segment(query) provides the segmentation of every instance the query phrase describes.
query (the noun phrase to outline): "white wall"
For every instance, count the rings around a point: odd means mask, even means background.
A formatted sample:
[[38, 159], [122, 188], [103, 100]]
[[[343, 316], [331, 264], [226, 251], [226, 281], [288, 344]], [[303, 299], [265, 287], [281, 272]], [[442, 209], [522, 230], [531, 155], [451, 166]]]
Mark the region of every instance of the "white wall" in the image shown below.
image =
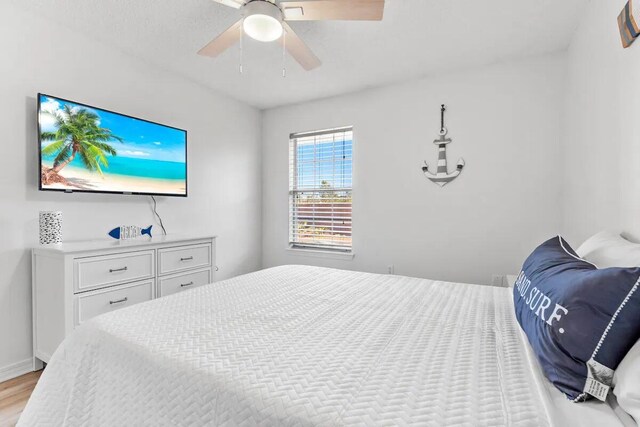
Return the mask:
[[640, 240], [640, 40], [626, 50], [622, 48], [617, 23], [617, 17], [627, 0], [590, 1], [569, 49], [565, 112], [566, 121], [563, 141], [564, 175], [564, 229], [568, 238], [577, 244], [592, 234], [604, 228], [623, 230], [631, 239]]
[[124, 224], [146, 226], [154, 222], [148, 198], [140, 196], [99, 195], [48, 193], [37, 192], [36, 93], [40, 91], [187, 129], [189, 133], [189, 198], [159, 198], [159, 210], [170, 233], [204, 231], [218, 234], [218, 277], [224, 278], [259, 268], [261, 261], [261, 179], [260, 145], [261, 113], [241, 103], [216, 94], [198, 85], [177, 77], [113, 50], [101, 44], [14, 8], [0, 1], [0, 49], [3, 58], [0, 63], [0, 144], [3, 153], [0, 157], [0, 325], [0, 374], [31, 356], [31, 305], [29, 248], [37, 244], [39, 211], [52, 209], [64, 211], [64, 239], [69, 240], [103, 238], [112, 227]]
[[[263, 267], [289, 263], [305, 263], [385, 273], [389, 264], [394, 264], [396, 274], [460, 281], [490, 283], [492, 274], [516, 273], [533, 246], [560, 231], [562, 164], [559, 157], [560, 126], [566, 63], [564, 55], [551, 55], [518, 62], [500, 64], [293, 106], [268, 110], [263, 117]], [[286, 250], [288, 238], [288, 136], [291, 132], [330, 128], [345, 125], [354, 125], [354, 260], [323, 259], [297, 255]], [[460, 156], [468, 163], [459, 179], [441, 189], [426, 179], [420, 169], [425, 159], [433, 166], [437, 163], [437, 150], [433, 142], [439, 129], [439, 105], [448, 104], [447, 123], [453, 142], [449, 147], [448, 156], [451, 170]]]

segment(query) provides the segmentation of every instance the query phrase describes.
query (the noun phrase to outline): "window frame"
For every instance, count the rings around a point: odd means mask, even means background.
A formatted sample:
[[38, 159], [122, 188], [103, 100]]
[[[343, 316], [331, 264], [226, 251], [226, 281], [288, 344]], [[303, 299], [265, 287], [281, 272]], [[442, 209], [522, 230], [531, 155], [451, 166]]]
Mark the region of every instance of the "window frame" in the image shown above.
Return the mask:
[[[289, 135], [289, 166], [288, 210], [288, 244], [287, 249], [292, 254], [302, 254], [317, 257], [339, 259], [352, 259], [354, 255], [353, 248], [353, 201], [354, 179], [354, 147], [355, 143], [354, 130], [354, 126], [342, 126], [338, 127], [304, 132], [296, 132]], [[350, 186], [327, 191], [348, 192], [351, 200], [351, 207], [349, 219], [351, 224], [350, 237], [351, 238], [350, 245], [342, 247], [338, 246], [332, 247], [315, 244], [308, 244], [293, 241], [295, 238], [294, 228], [297, 222], [294, 216], [296, 212], [294, 198], [297, 193], [314, 192], [319, 189], [298, 189], [298, 140], [302, 138], [317, 137], [325, 135], [339, 134], [342, 133], [351, 133], [351, 154], [350, 159], [351, 163]], [[335, 156], [332, 161], [336, 163]], [[315, 157], [314, 162], [319, 161]]]

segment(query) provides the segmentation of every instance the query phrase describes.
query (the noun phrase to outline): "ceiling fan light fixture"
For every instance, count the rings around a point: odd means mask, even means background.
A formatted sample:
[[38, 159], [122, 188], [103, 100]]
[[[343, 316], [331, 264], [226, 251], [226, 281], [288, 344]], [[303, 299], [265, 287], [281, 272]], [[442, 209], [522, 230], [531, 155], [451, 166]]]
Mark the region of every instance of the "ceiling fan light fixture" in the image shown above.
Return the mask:
[[249, 37], [262, 42], [271, 42], [280, 38], [283, 34], [282, 13], [278, 7], [269, 1], [259, 0], [255, 0], [245, 5], [244, 10], [243, 30]]

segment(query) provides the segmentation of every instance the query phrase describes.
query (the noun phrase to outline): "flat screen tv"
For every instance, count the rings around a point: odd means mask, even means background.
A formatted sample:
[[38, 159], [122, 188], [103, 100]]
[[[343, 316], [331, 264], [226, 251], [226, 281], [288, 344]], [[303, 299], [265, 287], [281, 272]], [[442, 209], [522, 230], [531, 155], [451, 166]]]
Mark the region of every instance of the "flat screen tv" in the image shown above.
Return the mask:
[[39, 189], [45, 191], [84, 192], [174, 196], [187, 197], [187, 131], [44, 94], [38, 94], [38, 135], [40, 171]]

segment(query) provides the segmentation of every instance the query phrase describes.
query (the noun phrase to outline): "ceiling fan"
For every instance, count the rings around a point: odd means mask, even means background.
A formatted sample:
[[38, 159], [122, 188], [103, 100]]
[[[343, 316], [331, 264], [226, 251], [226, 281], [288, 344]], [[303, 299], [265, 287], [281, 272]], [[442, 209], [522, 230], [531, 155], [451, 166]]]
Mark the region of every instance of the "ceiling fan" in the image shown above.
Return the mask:
[[242, 39], [243, 33], [256, 40], [263, 42], [271, 42], [279, 40], [290, 55], [306, 70], [311, 70], [321, 65], [321, 61], [297, 35], [286, 21], [354, 20], [382, 21], [385, 0], [313, 0], [299, 1], [277, 0], [212, 0], [218, 3], [241, 10], [242, 18], [200, 50], [198, 54], [211, 57], [215, 57]]

